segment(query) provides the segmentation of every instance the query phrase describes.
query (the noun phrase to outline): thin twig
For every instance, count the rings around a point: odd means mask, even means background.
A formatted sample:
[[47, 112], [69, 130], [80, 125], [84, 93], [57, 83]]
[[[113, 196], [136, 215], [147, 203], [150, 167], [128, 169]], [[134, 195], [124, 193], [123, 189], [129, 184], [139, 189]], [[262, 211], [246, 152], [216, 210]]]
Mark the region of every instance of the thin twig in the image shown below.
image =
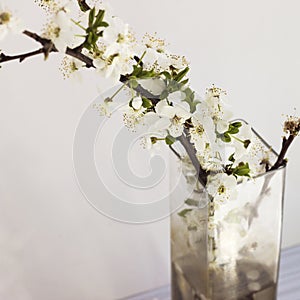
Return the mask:
[[182, 158], [178, 152], [174, 149], [172, 145], [169, 145], [170, 150], [177, 156], [178, 159], [179, 157], [179, 160], [182, 160]]
[[25, 60], [27, 58], [42, 54], [44, 53], [44, 49], [42, 48], [39, 49], [35, 51], [30, 52], [23, 54], [11, 56], [6, 55], [3, 53], [0, 54], [0, 63], [8, 62], [11, 61], [15, 60], [19, 60], [19, 62], [21, 62]]
[[[45, 58], [47, 58], [51, 52], [58, 52], [58, 51], [54, 44], [51, 40], [44, 38], [35, 33], [26, 30], [22, 33], [29, 37], [33, 39], [42, 45], [43, 47], [37, 50], [22, 54], [12, 56], [6, 55], [3, 53], [0, 54], [0, 63], [3, 63], [14, 60], [18, 60], [21, 62], [25, 60], [27, 58], [41, 54], [44, 54]], [[74, 48], [74, 49], [67, 47], [66, 52], [66, 54], [83, 62], [84, 62], [86, 67], [89, 68], [95, 68], [93, 61], [91, 58], [83, 54], [80, 49]]]
[[290, 134], [288, 138], [284, 137], [283, 138], [282, 143], [282, 147], [276, 162], [275, 163], [269, 170], [270, 171], [275, 170], [281, 167], [282, 166], [286, 165], [286, 160], [285, 158], [287, 151], [289, 148], [295, 137], [295, 135]]
[[[151, 101], [154, 106], [160, 101], [159, 95], [153, 95], [152, 93], [145, 89], [139, 84], [138, 86], [133, 89], [139, 94], [145, 97], [149, 100]], [[129, 88], [130, 86], [130, 82], [129, 75], [121, 75], [120, 78], [120, 82], [124, 83], [128, 83]]]
[[29, 37], [38, 42], [44, 46], [47, 44], [51, 43], [53, 44], [51, 40], [47, 39], [42, 37], [37, 34], [27, 30], [25, 30], [24, 29], [23, 34]]
[[68, 47], [66, 51], [66, 54], [81, 61], [85, 63], [85, 67], [90, 68], [95, 68], [94, 64], [93, 63], [93, 59], [87, 56], [75, 49], [73, 49]]
[[196, 155], [196, 151], [194, 147], [184, 133], [181, 136], [176, 139], [182, 144], [182, 145], [185, 149], [190, 159], [196, 170], [198, 178], [198, 180], [202, 185], [204, 187], [206, 186], [208, 174], [201, 166], [199, 161]]
[[[46, 59], [51, 52], [59, 52], [51, 40], [44, 38], [35, 33], [26, 30], [22, 33], [31, 38], [39, 43], [43, 46], [41, 49], [23, 54], [20, 55], [10, 56], [1, 53], [0, 58], [0, 63], [14, 60], [18, 60], [21, 62], [28, 57], [35, 56], [39, 54], [44, 54]], [[196, 150], [187, 137], [183, 133], [183, 135], [176, 139], [182, 144], [191, 160], [191, 161], [195, 168], [198, 175], [198, 179], [200, 183], [204, 186], [206, 185], [208, 175], [206, 171], [202, 169], [200, 164], [196, 155]], [[68, 47], [66, 50], [66, 54], [83, 62], [84, 62], [87, 68], [95, 68], [94, 64], [92, 59], [81, 52], [82, 49], [77, 47], [72, 49]], [[160, 100], [159, 96], [154, 95], [145, 89], [139, 84], [135, 89], [136, 92], [150, 100], [155, 106]], [[128, 75], [121, 75], [120, 82], [124, 83], [128, 82]], [[172, 151], [177, 157], [181, 159], [180, 155], [173, 149], [175, 148], [169, 147]], [[81, 5], [85, 3], [85, 1], [81, 1]]]

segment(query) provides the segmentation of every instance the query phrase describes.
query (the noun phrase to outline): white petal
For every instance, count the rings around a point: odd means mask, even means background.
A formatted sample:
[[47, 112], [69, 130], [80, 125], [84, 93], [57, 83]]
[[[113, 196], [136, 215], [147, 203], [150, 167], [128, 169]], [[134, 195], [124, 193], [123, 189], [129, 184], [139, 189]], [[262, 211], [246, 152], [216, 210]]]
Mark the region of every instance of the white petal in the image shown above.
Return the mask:
[[146, 114], [145, 113], [144, 120], [145, 125], [150, 125], [148, 126], [152, 125], [159, 120], [159, 116], [157, 114], [153, 112], [150, 112]]
[[247, 139], [251, 140], [253, 136], [253, 134], [251, 126], [248, 124], [243, 123], [242, 127], [240, 127], [240, 131], [239, 135], [243, 137], [243, 139]]
[[158, 52], [155, 50], [151, 48], [148, 48], [146, 51], [146, 53], [144, 57], [143, 62], [148, 65], [151, 65], [152, 66], [156, 61], [158, 57]]
[[139, 97], [135, 97], [132, 101], [132, 107], [137, 110], [139, 110], [141, 107], [143, 103], [142, 99]]
[[175, 115], [176, 111], [173, 106], [168, 105], [167, 101], [165, 100], [163, 100], [159, 102], [158, 103], [155, 107], [156, 111], [158, 114], [158, 115], [170, 118], [173, 118]]
[[171, 125], [169, 128], [170, 135], [176, 138], [177, 137], [181, 136], [183, 132], [183, 126], [181, 125]]
[[94, 66], [98, 69], [102, 69], [106, 66], [105, 61], [99, 58], [100, 59], [94, 59], [93, 62]]
[[8, 32], [7, 27], [3, 25], [0, 25], [0, 40], [3, 40], [6, 36]]
[[233, 115], [233, 113], [227, 109], [226, 110], [223, 106], [221, 109], [223, 113], [222, 119], [228, 121], [231, 119], [232, 119]]
[[149, 79], [143, 79], [139, 80], [139, 82], [143, 88], [147, 90], [153, 94], [155, 95], [159, 95], [162, 93], [166, 86], [164, 81], [160, 79], [156, 78], [153, 78]]
[[[185, 120], [189, 119], [191, 116], [190, 112], [188, 111], [190, 110], [187, 110], [185, 105], [184, 104], [186, 103], [182, 103], [182, 105], [181, 103], [179, 107], [179, 105], [174, 108], [175, 112], [175, 116], [176, 115], [184, 119]], [[188, 105], [187, 102], [186, 104]]]
[[219, 120], [216, 125], [217, 125], [217, 130], [219, 133], [223, 133], [227, 131], [229, 126], [228, 122], [223, 120]]
[[186, 94], [181, 91], [178, 91], [174, 92], [170, 94], [169, 93], [168, 99], [169, 101], [174, 102], [179, 102], [185, 99], [186, 98]]
[[153, 125], [149, 127], [149, 133], [150, 131], [153, 132], [160, 132], [165, 130], [169, 127], [171, 123], [169, 119], [167, 118], [159, 118]]
[[226, 177], [224, 179], [224, 185], [228, 188], [235, 188], [237, 184], [237, 182], [236, 178], [232, 175], [229, 176], [224, 174]]

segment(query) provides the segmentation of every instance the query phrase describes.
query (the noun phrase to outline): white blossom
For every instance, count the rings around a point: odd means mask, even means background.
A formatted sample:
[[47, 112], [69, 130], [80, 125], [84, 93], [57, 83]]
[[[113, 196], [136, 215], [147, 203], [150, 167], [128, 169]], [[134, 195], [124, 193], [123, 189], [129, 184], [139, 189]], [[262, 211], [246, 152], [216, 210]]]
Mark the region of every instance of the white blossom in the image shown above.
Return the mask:
[[143, 120], [143, 124], [145, 125], [146, 129], [146, 134], [149, 134], [155, 136], [166, 137], [168, 134], [168, 128], [170, 123], [168, 118], [160, 117], [157, 113], [151, 112], [149, 112], [144, 115]]
[[[167, 100], [168, 98], [168, 101], [172, 103], [177, 102], [183, 101], [186, 97], [185, 93], [184, 93], [181, 91], [177, 91], [175, 92], [174, 92], [168, 95]], [[186, 107], [188, 108], [188, 112], [189, 110], [189, 109], [187, 105]]]
[[6, 8], [1, 4], [0, 5], [0, 41], [4, 39], [9, 33], [21, 33], [24, 29], [22, 24], [19, 18], [16, 17], [10, 10]]
[[206, 115], [201, 112], [197, 111], [193, 114], [192, 119], [193, 128], [190, 129], [191, 142], [193, 143], [197, 151], [200, 155], [204, 152], [206, 148], [211, 147], [210, 145], [214, 142], [215, 138], [214, 129], [214, 125], [212, 119]]
[[141, 139], [141, 145], [142, 145], [144, 149], [148, 151], [150, 155], [150, 157], [152, 157], [159, 153], [161, 150], [162, 142], [164, 145], [165, 136], [158, 133], [155, 134], [151, 133], [145, 133]]
[[232, 144], [235, 150], [235, 156], [234, 154], [235, 159], [239, 159], [243, 156], [248, 153], [252, 146], [251, 143], [248, 145], [247, 142], [252, 140], [253, 134], [251, 127], [251, 126], [245, 123], [243, 123], [243, 124], [239, 129], [239, 133], [236, 135], [237, 139], [236, 138], [232, 138]]
[[[126, 126], [127, 127], [132, 130], [135, 130], [137, 126], [138, 125], [142, 124], [144, 120], [143, 119], [145, 110], [146, 110], [142, 105], [142, 100], [140, 97], [136, 97], [132, 99], [132, 105], [131, 107], [126, 105], [123, 109], [124, 113], [123, 114], [123, 119]], [[134, 102], [134, 107], [133, 105]]]
[[234, 200], [237, 196], [237, 189], [236, 191], [237, 182], [236, 178], [232, 175], [228, 175], [224, 173], [217, 173], [216, 175], [210, 176], [208, 177], [207, 190], [217, 203], [223, 203], [229, 200]]
[[112, 114], [116, 109], [119, 105], [119, 104], [113, 101], [114, 100], [108, 97], [102, 102], [104, 103], [96, 104], [95, 103], [94, 108], [98, 111], [101, 116], [111, 117]]
[[155, 69], [158, 71], [170, 71], [170, 66], [178, 70], [184, 69], [188, 64], [186, 58], [181, 56], [171, 54], [168, 52], [166, 47], [167, 45], [165, 40], [159, 38], [155, 35], [146, 34], [143, 39], [143, 43], [144, 47], [140, 47], [140, 53], [144, 53], [143, 63], [146, 69]]
[[53, 16], [49, 23], [46, 27], [44, 31], [44, 36], [52, 41], [57, 49], [61, 52], [65, 53], [67, 47], [74, 47], [78, 45], [83, 42], [83, 37], [79, 37], [78, 32], [79, 34], [78, 27], [72, 20], [71, 9], [68, 5], [69, 3], [59, 9]]
[[227, 129], [228, 131], [229, 121], [232, 117], [232, 113], [227, 109], [223, 100], [222, 101], [222, 96], [227, 93], [222, 90], [213, 86], [212, 88], [208, 89], [204, 100], [205, 104], [206, 104], [210, 114], [216, 125], [216, 128], [219, 133], [224, 133]]
[[93, 63], [96, 68], [97, 73], [99, 74], [105, 78], [110, 78], [113, 83], [117, 83], [119, 81], [120, 77], [121, 74], [125, 74], [131, 71], [132, 70], [131, 61], [130, 63], [131, 58], [125, 53], [121, 52], [117, 53], [111, 55], [105, 52], [101, 57], [98, 57], [93, 60]]
[[146, 79], [139, 79], [138, 82], [142, 87], [154, 95], [160, 95], [166, 87], [166, 85], [164, 81], [160, 78], [150, 78]]
[[134, 55], [136, 55], [135, 49], [136, 41], [132, 33], [130, 32], [129, 25], [124, 23], [120, 18], [107, 14], [107, 10], [104, 17], [104, 21], [108, 23], [109, 26], [103, 29], [103, 36], [98, 40], [97, 45], [100, 50], [96, 53], [94, 53], [93, 62], [96, 67], [99, 74], [106, 78], [110, 78], [113, 83], [115, 83], [120, 79], [120, 75], [129, 73], [132, 71], [133, 59]]
[[67, 56], [66, 55], [62, 61], [62, 62], [60, 70], [61, 70], [65, 79], [70, 79], [81, 82], [82, 79], [80, 70], [84, 67], [84, 63], [76, 59], [71, 58]]
[[186, 120], [190, 118], [191, 115], [189, 111], [189, 107], [187, 103], [183, 103], [179, 105], [175, 104], [172, 106], [169, 105], [166, 100], [163, 100], [158, 103], [155, 108], [158, 115], [163, 118], [167, 118], [169, 122], [169, 124], [168, 129], [171, 136], [175, 137], [179, 137], [183, 132], [184, 126], [183, 126]]

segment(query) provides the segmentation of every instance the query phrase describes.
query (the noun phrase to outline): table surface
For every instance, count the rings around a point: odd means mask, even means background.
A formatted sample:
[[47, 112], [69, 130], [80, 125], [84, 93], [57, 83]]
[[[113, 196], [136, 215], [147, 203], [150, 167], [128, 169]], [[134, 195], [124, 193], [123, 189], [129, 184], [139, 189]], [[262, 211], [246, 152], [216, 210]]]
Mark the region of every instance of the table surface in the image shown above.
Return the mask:
[[[278, 300], [300, 300], [300, 246], [293, 247], [282, 250], [281, 257], [279, 278], [278, 295]], [[150, 291], [138, 294], [122, 299], [123, 300], [171, 300], [170, 291], [170, 286], [168, 285]]]

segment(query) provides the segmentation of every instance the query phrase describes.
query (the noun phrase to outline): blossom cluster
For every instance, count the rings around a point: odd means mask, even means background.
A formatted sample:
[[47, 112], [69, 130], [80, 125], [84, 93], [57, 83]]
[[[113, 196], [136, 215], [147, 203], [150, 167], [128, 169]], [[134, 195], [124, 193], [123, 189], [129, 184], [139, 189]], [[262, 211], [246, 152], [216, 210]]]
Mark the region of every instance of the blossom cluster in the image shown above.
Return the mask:
[[[42, 38], [53, 43], [55, 51], [65, 54], [73, 53], [68, 59], [64, 58], [63, 67], [68, 75], [76, 74], [87, 66], [103, 77], [108, 78], [114, 83], [121, 82], [121, 88], [97, 107], [101, 115], [110, 116], [117, 105], [115, 97], [118, 92], [126, 89], [128, 93], [125, 106], [122, 107], [124, 123], [131, 130], [143, 129], [144, 133], [143, 143], [147, 149], [153, 149], [162, 142], [169, 146], [182, 162], [189, 182], [195, 184], [201, 184], [217, 205], [236, 198], [236, 187], [238, 182], [265, 170], [268, 154], [264, 151], [258, 151], [253, 138], [251, 127], [246, 123], [238, 121], [231, 121], [232, 115], [226, 104], [226, 92], [214, 85], [208, 89], [203, 97], [199, 97], [190, 86], [187, 76], [189, 69], [188, 63], [185, 57], [173, 54], [168, 51], [166, 42], [155, 35], [146, 34], [139, 42], [129, 25], [113, 14], [109, 6], [99, 3], [89, 6], [85, 1], [55, 0], [35, 0], [50, 16], [43, 29]], [[19, 19], [7, 9], [0, 7], [0, 41], [11, 31], [22, 32]], [[184, 155], [178, 154], [175, 148], [180, 142], [188, 152]], [[291, 122], [286, 125], [288, 131], [293, 130], [299, 132], [299, 126], [292, 129]], [[260, 158], [254, 162], [253, 157]]]

